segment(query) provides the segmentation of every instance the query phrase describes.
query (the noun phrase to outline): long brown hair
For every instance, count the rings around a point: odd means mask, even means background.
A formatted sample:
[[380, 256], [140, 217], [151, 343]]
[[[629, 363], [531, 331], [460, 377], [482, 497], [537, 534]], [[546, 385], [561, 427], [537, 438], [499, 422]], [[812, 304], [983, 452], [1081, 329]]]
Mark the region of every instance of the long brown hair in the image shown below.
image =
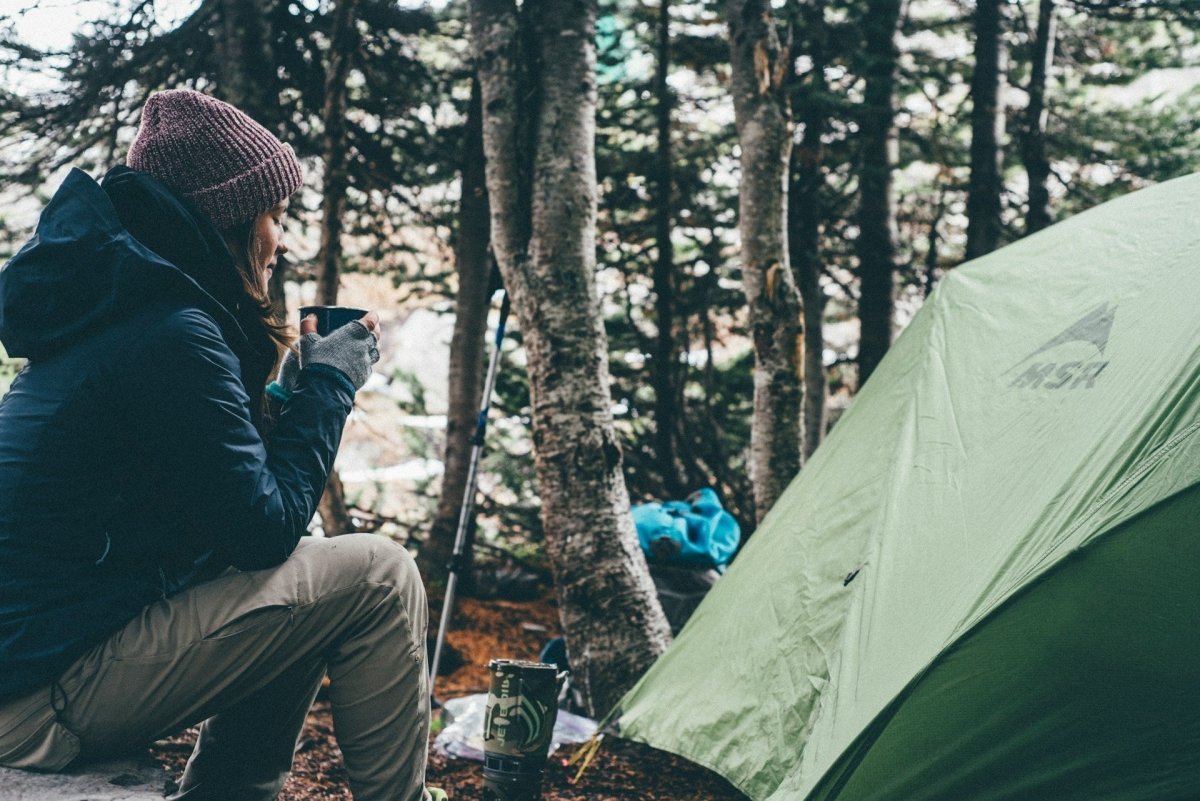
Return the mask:
[[274, 377], [287, 350], [292, 348], [295, 336], [285, 320], [275, 317], [274, 308], [256, 262], [258, 243], [256, 232], [257, 217], [220, 231], [233, 256], [236, 269], [246, 295], [256, 306], [261, 329], [275, 346], [275, 359], [262, 386], [246, 387], [248, 391], [254, 393], [257, 411], [253, 416], [254, 424], [264, 438], [269, 437], [275, 423], [274, 415], [278, 410], [272, 410], [266, 391], [266, 384]]
[[291, 346], [295, 338], [290, 327], [285, 320], [280, 320], [275, 316], [274, 307], [255, 261], [258, 244], [256, 233], [256, 218], [251, 218], [221, 232], [234, 257], [235, 266], [246, 294], [259, 310], [263, 329], [277, 348], [277, 367], [279, 359]]

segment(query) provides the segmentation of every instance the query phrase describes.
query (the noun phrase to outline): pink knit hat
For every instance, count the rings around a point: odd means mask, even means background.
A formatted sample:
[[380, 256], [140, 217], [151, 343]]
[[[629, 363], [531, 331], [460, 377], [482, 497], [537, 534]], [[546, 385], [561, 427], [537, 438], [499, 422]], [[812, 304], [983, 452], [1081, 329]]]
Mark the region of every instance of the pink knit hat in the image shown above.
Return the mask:
[[303, 171], [291, 147], [275, 138], [267, 129], [230, 104], [191, 90], [182, 89], [157, 92], [145, 102], [140, 125], [127, 157], [128, 167], [147, 173], [198, 206], [218, 228], [226, 228], [259, 215], [295, 192], [303, 182]]

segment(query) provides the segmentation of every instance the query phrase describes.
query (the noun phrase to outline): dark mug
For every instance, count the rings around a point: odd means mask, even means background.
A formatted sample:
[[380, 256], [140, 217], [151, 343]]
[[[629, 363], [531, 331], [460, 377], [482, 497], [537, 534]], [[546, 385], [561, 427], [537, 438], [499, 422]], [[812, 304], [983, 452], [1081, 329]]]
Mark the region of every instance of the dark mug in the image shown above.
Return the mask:
[[326, 336], [333, 331], [352, 321], [359, 320], [369, 312], [364, 309], [342, 306], [322, 306], [315, 305], [300, 307], [300, 319], [302, 320], [310, 314], [315, 314], [317, 318], [317, 333], [321, 336]]
[[492, 660], [489, 664], [491, 679], [484, 721], [484, 800], [489, 801], [538, 801], [541, 795], [542, 778], [557, 715], [557, 700], [562, 677], [554, 664], [508, 660]]

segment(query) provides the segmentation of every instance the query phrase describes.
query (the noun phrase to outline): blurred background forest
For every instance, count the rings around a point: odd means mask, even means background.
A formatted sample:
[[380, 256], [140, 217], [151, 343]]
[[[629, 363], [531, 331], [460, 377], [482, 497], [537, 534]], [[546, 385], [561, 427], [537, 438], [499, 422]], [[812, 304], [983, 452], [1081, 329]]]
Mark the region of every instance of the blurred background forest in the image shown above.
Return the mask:
[[[757, 317], [764, 295], [787, 317], [794, 343], [783, 372], [798, 419], [778, 431], [796, 453], [779, 479], [784, 486], [837, 420], [898, 333], [945, 274], [962, 263], [1115, 196], [1200, 169], [1200, 9], [1191, 0], [778, 0], [760, 6], [769, 30], [747, 61], [758, 91], [741, 98], [725, 3], [676, 0], [600, 0], [595, 19], [596, 274], [607, 344], [613, 413], [630, 499], [675, 498], [712, 486], [749, 535], [777, 493], [755, 491], [763, 472], [751, 464], [757, 330], [774, 325]], [[145, 98], [158, 89], [189, 86], [232, 101], [291, 143], [309, 168], [306, 188], [292, 206], [293, 257], [272, 279], [279, 302], [351, 303], [379, 308], [393, 331], [381, 373], [361, 397], [333, 488], [321, 506], [326, 532], [381, 528], [416, 545], [431, 578], [442, 576], [456, 524], [489, 333], [499, 317], [489, 300], [491, 263], [480, 100], [465, 3], [399, 3], [380, 0], [99, 0], [81, 4], [2, 0], [0, 9], [0, 258], [10, 256], [31, 233], [39, 209], [71, 164], [98, 176], [123, 158]], [[536, 571], [547, 566], [529, 430], [532, 414], [520, 325], [507, 335], [482, 471], [478, 543], [511, 553]], [[747, 151], [734, 122], [739, 102], [769, 103], [785, 137], [773, 146], [785, 169], [767, 190], [787, 195], [783, 257], [749, 277], [738, 192], [745, 192]], [[548, 86], [557, 79], [556, 64], [528, 64]]]

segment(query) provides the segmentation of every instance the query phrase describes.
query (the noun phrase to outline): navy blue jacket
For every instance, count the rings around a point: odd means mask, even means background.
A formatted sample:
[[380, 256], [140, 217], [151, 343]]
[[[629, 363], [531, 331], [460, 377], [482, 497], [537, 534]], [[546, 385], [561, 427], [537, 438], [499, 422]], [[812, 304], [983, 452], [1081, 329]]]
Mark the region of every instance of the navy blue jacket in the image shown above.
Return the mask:
[[305, 369], [272, 428], [269, 448], [260, 434], [259, 398], [277, 355], [234, 271], [232, 257], [206, 216], [143, 173], [116, 167], [100, 185], [77, 169], [70, 173], [41, 216], [35, 235], [0, 271], [0, 340], [10, 355], [30, 359], [0, 403], [0, 699], [46, 685], [81, 654], [106, 639], [146, 606], [233, 566], [245, 570], [268, 568], [287, 559], [316, 509], [353, 402], [354, 388], [340, 371], [316, 365]]

